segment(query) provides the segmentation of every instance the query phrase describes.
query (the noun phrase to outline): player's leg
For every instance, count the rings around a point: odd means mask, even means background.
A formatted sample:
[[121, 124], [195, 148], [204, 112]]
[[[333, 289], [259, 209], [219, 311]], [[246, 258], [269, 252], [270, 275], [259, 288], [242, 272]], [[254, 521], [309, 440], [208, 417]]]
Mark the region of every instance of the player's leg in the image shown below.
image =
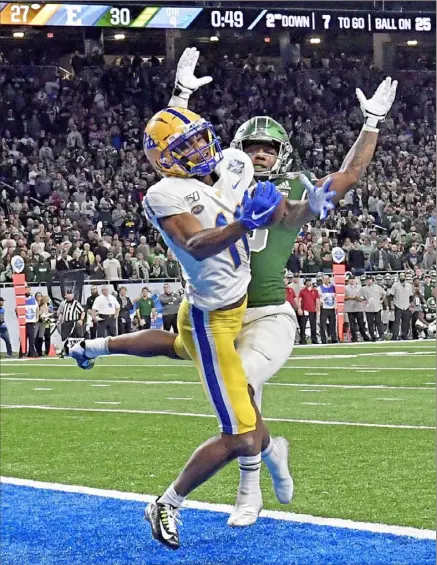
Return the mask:
[[[178, 319], [179, 336], [176, 338], [175, 347], [176, 352], [183, 345], [195, 362], [202, 380], [205, 390], [218, 417], [222, 435], [210, 439], [195, 451], [177, 478], [157, 501], [146, 508], [146, 517], [151, 524], [154, 537], [160, 541], [178, 547], [178, 536], [174, 519], [175, 513], [189, 493], [207, 480], [227, 463], [239, 456], [244, 457], [244, 462], [249, 472], [259, 469], [261, 462], [261, 439], [257, 430], [257, 416], [250, 399], [247, 381], [240, 358], [236, 351], [234, 342], [241, 329], [245, 306], [227, 311], [203, 312], [184, 301], [181, 306]], [[172, 517], [170, 530], [166, 531], [166, 523], [168, 516]]]
[[[268, 307], [264, 309], [255, 309], [251, 312], [271, 311], [271, 315], [267, 315], [250, 321], [244, 325], [237, 340], [237, 350], [240, 355], [253, 395], [254, 404], [256, 411], [261, 410], [262, 392], [264, 383], [275, 375], [288, 359], [293, 349], [296, 332], [296, 319], [291, 312], [287, 314], [274, 314], [274, 307]], [[288, 467], [288, 442], [283, 438], [272, 438], [263, 422], [259, 419], [262, 433], [262, 459], [266, 464], [272, 477], [274, 489], [278, 500], [283, 503], [290, 503], [293, 492], [293, 483]], [[240, 479], [235, 507], [228, 521], [228, 525], [239, 526], [253, 525], [257, 518], [262, 500], [259, 479], [259, 471], [248, 476], [240, 460]], [[280, 306], [279, 309], [287, 310], [286, 306]], [[249, 310], [249, 316], [253, 315]]]
[[67, 353], [70, 357], [74, 358], [81, 368], [92, 368], [93, 364], [89, 362], [94, 360], [95, 358], [114, 354], [120, 354], [144, 357], [165, 356], [177, 359], [187, 359], [188, 355], [182, 351], [180, 351], [181, 356], [176, 354], [174, 347], [176, 336], [174, 333], [150, 329], [128, 334], [124, 334], [116, 337], [111, 337], [91, 339], [87, 339], [73, 346]]

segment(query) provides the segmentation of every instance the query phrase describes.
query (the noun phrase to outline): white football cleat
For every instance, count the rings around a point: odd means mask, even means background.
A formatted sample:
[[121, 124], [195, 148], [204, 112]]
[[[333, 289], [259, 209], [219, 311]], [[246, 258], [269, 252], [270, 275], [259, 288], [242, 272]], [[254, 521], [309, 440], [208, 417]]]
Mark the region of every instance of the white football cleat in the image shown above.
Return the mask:
[[244, 496], [239, 499], [239, 495], [237, 495], [237, 500], [234, 508], [227, 522], [227, 525], [233, 527], [245, 527], [254, 525], [263, 507], [261, 491], [258, 496]]
[[74, 359], [79, 367], [87, 370], [93, 368], [95, 361], [95, 359], [87, 357], [85, 353], [85, 341], [81, 341], [80, 343], [76, 343], [73, 347], [70, 348], [66, 345], [64, 345], [64, 350], [66, 355]]
[[289, 458], [289, 443], [284, 437], [279, 437], [272, 439], [275, 443], [275, 450], [279, 459], [279, 465], [277, 470], [274, 475], [271, 473], [274, 491], [278, 501], [282, 504], [288, 504], [292, 501], [294, 488], [293, 480], [289, 468], [288, 460]]

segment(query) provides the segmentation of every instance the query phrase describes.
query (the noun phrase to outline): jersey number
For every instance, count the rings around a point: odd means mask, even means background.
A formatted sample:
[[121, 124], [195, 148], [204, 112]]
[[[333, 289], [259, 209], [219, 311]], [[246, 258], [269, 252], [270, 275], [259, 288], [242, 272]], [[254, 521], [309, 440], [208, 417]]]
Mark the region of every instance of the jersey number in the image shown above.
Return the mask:
[[[240, 254], [235, 244], [231, 244], [229, 247], [229, 251], [231, 255], [232, 260], [234, 264], [234, 268], [237, 269], [241, 264], [241, 259]], [[222, 211], [216, 216], [216, 227], [223, 227], [229, 224], [228, 223]], [[250, 255], [250, 250], [248, 241], [247, 236], [242, 236], [242, 240], [247, 258], [248, 259]], [[235, 210], [234, 215], [235, 220], [238, 220], [241, 214], [241, 209], [238, 205]]]
[[266, 248], [269, 234], [269, 229], [263, 230], [255, 230], [251, 232], [248, 239], [249, 243], [249, 247], [251, 252], [260, 252]]

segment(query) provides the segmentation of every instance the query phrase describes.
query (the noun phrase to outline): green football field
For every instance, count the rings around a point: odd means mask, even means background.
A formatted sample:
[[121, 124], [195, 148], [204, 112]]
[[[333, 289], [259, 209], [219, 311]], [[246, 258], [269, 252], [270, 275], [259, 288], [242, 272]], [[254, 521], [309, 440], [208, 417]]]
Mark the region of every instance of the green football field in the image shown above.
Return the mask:
[[[276, 502], [267, 473], [263, 470], [264, 507], [311, 515], [423, 528], [435, 528], [435, 342], [413, 342], [316, 347], [297, 347], [287, 364], [265, 388], [263, 410], [273, 435], [282, 435], [290, 440], [295, 492], [292, 505], [282, 506]], [[2, 475], [6, 476], [150, 494], [160, 494], [174, 478], [195, 447], [217, 431], [216, 420], [192, 364], [160, 358], [148, 360], [117, 356], [98, 360], [93, 371], [80, 371], [71, 360], [50, 359], [1, 362], [1, 425]], [[238, 467], [232, 463], [190, 496], [193, 500], [233, 503], [238, 482]]]

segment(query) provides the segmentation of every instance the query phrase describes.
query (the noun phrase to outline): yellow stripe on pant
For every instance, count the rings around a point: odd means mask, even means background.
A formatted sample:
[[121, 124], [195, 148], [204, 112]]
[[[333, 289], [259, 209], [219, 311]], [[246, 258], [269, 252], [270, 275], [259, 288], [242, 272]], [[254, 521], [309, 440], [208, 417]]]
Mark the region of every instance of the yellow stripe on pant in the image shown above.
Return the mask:
[[238, 308], [222, 311], [205, 312], [191, 305], [185, 299], [181, 304], [178, 315], [178, 329], [179, 333], [174, 346], [177, 354], [181, 357], [185, 357], [184, 350], [188, 353], [195, 363], [206, 392], [217, 414], [222, 432], [228, 434], [240, 434], [255, 430], [256, 426], [256, 415], [249, 396], [247, 379], [241, 361], [234, 344], [241, 329], [246, 308], [246, 302]]

